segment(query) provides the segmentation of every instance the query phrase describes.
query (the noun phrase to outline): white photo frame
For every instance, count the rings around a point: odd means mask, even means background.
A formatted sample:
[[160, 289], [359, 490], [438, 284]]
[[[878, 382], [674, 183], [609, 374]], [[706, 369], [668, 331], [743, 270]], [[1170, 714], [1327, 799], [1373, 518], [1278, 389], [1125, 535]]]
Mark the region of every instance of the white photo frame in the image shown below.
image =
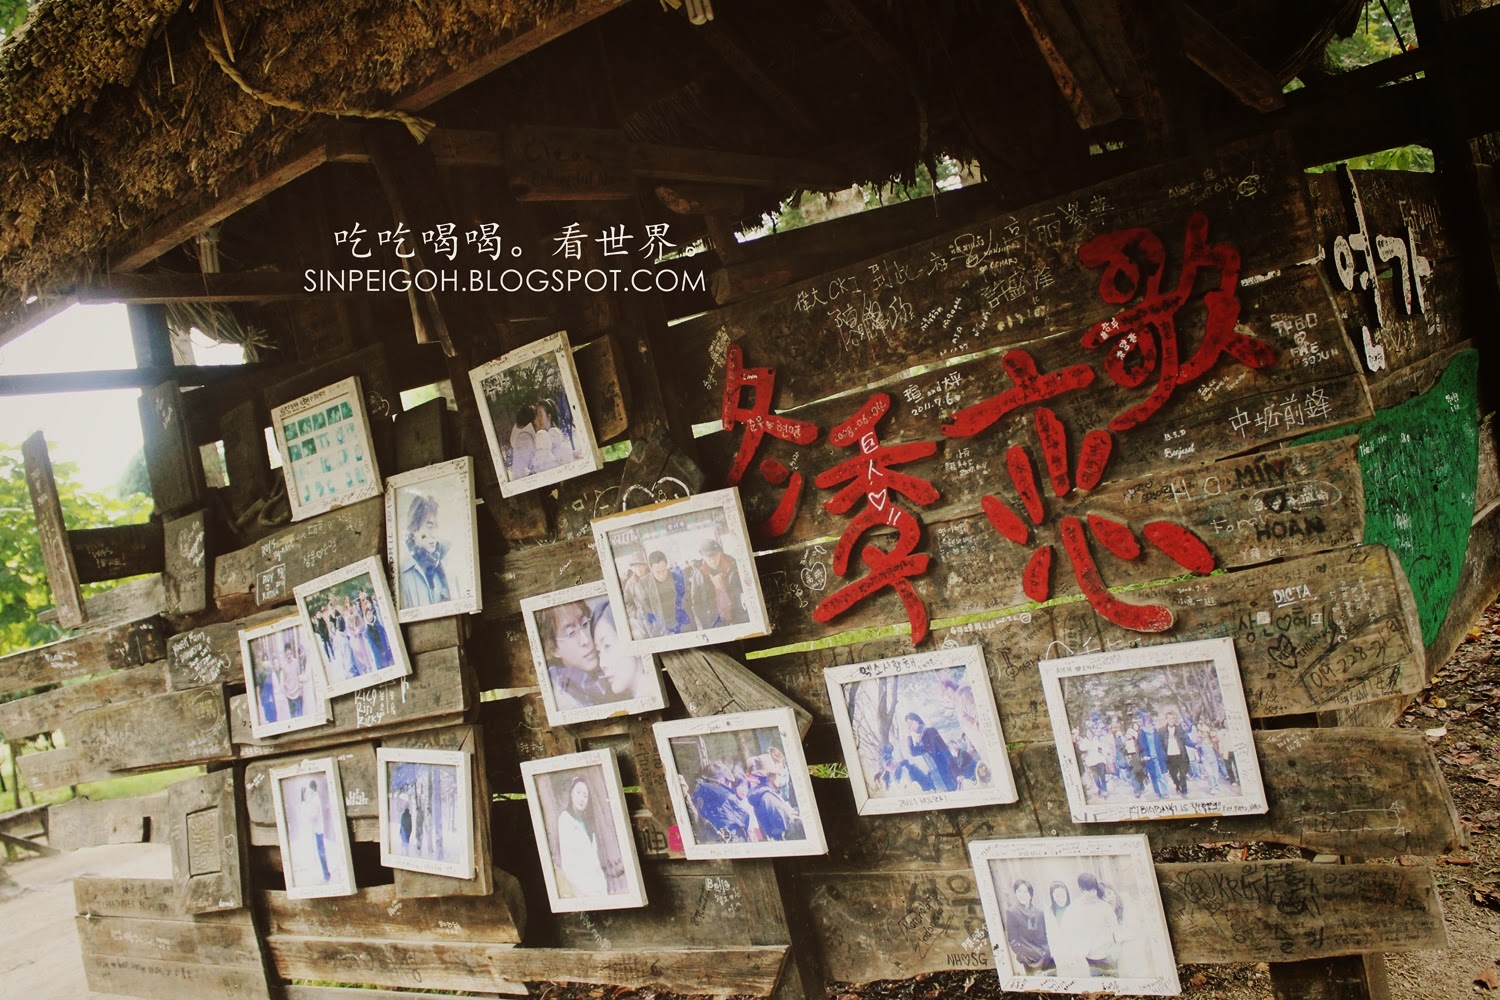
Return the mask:
[[470, 378], [502, 495], [508, 497], [547, 486], [602, 468], [603, 463], [584, 400], [567, 333], [562, 331], [512, 351], [470, 371]]
[[382, 494], [381, 479], [358, 376], [351, 377], [272, 409], [271, 422], [280, 455], [293, 521], [299, 521], [320, 513]]
[[410, 664], [380, 557], [371, 556], [295, 587], [293, 592], [301, 618], [312, 637], [325, 678], [324, 688], [330, 698], [395, 680], [410, 673]]
[[639, 508], [592, 521], [592, 530], [604, 580], [613, 607], [626, 609], [625, 650], [642, 654], [710, 645], [769, 633], [766, 608], [738, 490], [731, 488]]
[[654, 656], [626, 653], [620, 629], [621, 620], [602, 580], [521, 600], [520, 607], [549, 725], [558, 726], [661, 709], [666, 706], [665, 689]]
[[648, 903], [616, 756], [611, 750], [603, 749], [522, 762], [521, 771], [551, 910], [555, 913], [643, 907]]
[[[686, 857], [690, 859], [739, 859], [827, 854], [827, 845], [793, 711], [785, 707], [741, 713], [661, 722], [653, 727]], [[740, 784], [747, 786], [741, 799]]]
[[[1002, 991], [1176, 996], [1182, 992], [1147, 836], [1141, 835], [971, 841], [970, 852]], [[1091, 940], [1097, 955], [1090, 958], [1084, 945]]]
[[825, 678], [858, 811], [862, 815], [946, 809], [1015, 802], [1019, 799], [981, 646], [968, 645], [825, 669]]
[[300, 614], [291, 614], [237, 633], [248, 698], [247, 707], [253, 735], [259, 739], [323, 725], [329, 721], [323, 669], [312, 636]]
[[387, 553], [398, 620], [404, 623], [481, 611], [481, 598], [473, 461], [466, 456], [387, 478], [385, 493]]
[[[1222, 638], [1163, 644], [1040, 661], [1039, 668], [1073, 821], [1083, 823], [1262, 814], [1268, 810], [1233, 641]], [[1174, 682], [1164, 680], [1170, 670]]]
[[[333, 756], [303, 760], [294, 766], [272, 769], [269, 774], [287, 895], [291, 898], [319, 898], [354, 894], [356, 890], [349, 831], [339, 770]], [[290, 794], [294, 801], [289, 809], [286, 799]]]
[[470, 880], [475, 876], [474, 841], [474, 810], [471, 755], [465, 751], [428, 750], [380, 747], [376, 750], [381, 863], [387, 867]]

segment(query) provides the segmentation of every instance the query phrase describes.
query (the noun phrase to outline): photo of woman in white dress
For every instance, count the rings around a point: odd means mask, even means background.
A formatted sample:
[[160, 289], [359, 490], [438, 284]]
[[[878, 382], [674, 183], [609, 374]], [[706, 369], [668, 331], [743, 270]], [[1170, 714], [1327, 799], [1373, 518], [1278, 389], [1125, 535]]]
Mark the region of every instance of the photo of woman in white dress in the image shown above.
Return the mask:
[[564, 895], [582, 897], [604, 896], [610, 892], [609, 882], [601, 856], [591, 802], [593, 797], [587, 780], [580, 774], [573, 778], [563, 799], [557, 821], [555, 860], [559, 877], [559, 892]]
[[644, 888], [614, 751], [605, 749], [522, 762], [522, 776], [552, 912], [573, 912], [645, 906]]

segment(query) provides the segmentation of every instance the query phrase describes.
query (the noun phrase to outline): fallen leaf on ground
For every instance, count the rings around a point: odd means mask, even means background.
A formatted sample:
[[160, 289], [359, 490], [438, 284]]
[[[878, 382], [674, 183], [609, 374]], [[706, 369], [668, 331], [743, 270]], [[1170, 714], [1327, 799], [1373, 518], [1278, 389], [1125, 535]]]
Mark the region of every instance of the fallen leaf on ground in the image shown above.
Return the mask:
[[1442, 857], [1437, 860], [1437, 865], [1470, 866], [1475, 863], [1474, 858], [1450, 857]]
[[1436, 740], [1444, 737], [1447, 733], [1446, 725], [1441, 727], [1431, 728], [1424, 730], [1425, 735], [1430, 739]]
[[1439, 696], [1434, 696], [1430, 698], [1429, 703], [1436, 708], [1443, 708], [1447, 707], [1447, 700]]
[[1475, 888], [1472, 892], [1472, 900], [1477, 905], [1500, 911], [1500, 891], [1487, 888]]
[[1475, 984], [1480, 985], [1489, 990], [1493, 990], [1500, 989], [1500, 975], [1497, 974], [1494, 968], [1481, 969], [1483, 970], [1476, 974], [1473, 980]]
[[1189, 982], [1192, 987], [1197, 988], [1204, 986], [1208, 981], [1208, 977], [1202, 973], [1198, 973], [1193, 976]]

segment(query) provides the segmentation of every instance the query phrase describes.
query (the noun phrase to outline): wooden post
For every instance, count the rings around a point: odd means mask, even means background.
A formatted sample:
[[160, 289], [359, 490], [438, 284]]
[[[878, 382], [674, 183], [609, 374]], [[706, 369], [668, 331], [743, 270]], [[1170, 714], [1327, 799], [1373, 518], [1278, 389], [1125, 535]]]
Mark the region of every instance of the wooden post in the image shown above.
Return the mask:
[[23, 443], [23, 457], [46, 575], [53, 594], [58, 624], [65, 628], [78, 628], [86, 619], [76, 566], [64, 521], [49, 454], [42, 432], [37, 431]]

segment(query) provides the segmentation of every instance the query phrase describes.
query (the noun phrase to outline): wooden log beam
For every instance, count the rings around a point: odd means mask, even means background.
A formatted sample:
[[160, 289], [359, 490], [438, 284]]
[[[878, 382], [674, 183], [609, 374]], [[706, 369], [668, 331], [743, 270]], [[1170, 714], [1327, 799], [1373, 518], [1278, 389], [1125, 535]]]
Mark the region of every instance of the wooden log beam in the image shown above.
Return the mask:
[[187, 273], [114, 273], [87, 284], [75, 286], [66, 293], [76, 302], [85, 304], [112, 303], [138, 304], [270, 302], [298, 298], [307, 294], [302, 273], [276, 271], [248, 271], [243, 272]]
[[0, 375], [0, 396], [81, 392], [117, 388], [145, 388], [169, 381], [185, 387], [222, 384], [250, 373], [268, 370], [269, 366], [258, 365], [226, 366], [167, 366], [82, 372], [65, 372], [10, 375]]
[[[84, 630], [88, 634], [110, 630], [130, 623], [163, 614], [165, 607], [165, 593], [161, 574], [154, 574], [139, 579], [121, 583], [110, 589], [86, 598], [84, 602], [87, 624]], [[47, 609], [37, 614], [36, 619], [43, 624], [59, 624], [56, 609]]]
[[1080, 128], [1092, 128], [1120, 119], [1124, 113], [1111, 82], [1091, 50], [1085, 34], [1061, 0], [1018, 0], [1019, 7], [1042, 55], [1053, 75]]
[[269, 934], [325, 938], [398, 939], [402, 941], [443, 942], [461, 941], [518, 945], [525, 928], [525, 912], [516, 878], [505, 872], [496, 870], [494, 893], [476, 896], [401, 897], [393, 884], [363, 888], [353, 895], [326, 899], [289, 899], [285, 892], [269, 891], [260, 896]]
[[167, 689], [165, 665], [154, 665], [113, 672], [101, 677], [59, 687], [45, 693], [0, 704], [0, 731], [9, 739], [21, 739], [58, 730], [66, 730], [75, 716], [92, 709], [165, 693]]
[[143, 619], [109, 627], [67, 639], [0, 657], [0, 695], [55, 684], [68, 679], [141, 665], [162, 659], [166, 654], [166, 639], [170, 629], [159, 618], [152, 616]]
[[67, 735], [83, 757], [97, 766], [113, 771], [145, 770], [230, 759], [234, 755], [223, 689], [216, 687], [169, 693], [94, 709], [77, 715]]
[[66, 527], [48, 450], [43, 432], [37, 431], [24, 441], [22, 449], [25, 471], [46, 575], [52, 594], [58, 623], [65, 628], [75, 628], [83, 624], [87, 617], [80, 589], [80, 582]]
[[1245, 105], [1261, 113], [1273, 111], [1285, 106], [1281, 85], [1272, 73], [1255, 61], [1205, 17], [1184, 2], [1177, 7], [1185, 53], [1190, 61], [1223, 86]]
[[72, 529], [67, 532], [68, 542], [74, 558], [80, 583], [92, 583], [160, 572], [165, 568], [164, 529], [160, 520], [147, 522], [88, 529]]
[[61, 850], [70, 851], [92, 846], [146, 842], [153, 834], [159, 840], [165, 827], [167, 796], [164, 792], [156, 795], [94, 801], [82, 797], [51, 806], [49, 810], [49, 843]]

